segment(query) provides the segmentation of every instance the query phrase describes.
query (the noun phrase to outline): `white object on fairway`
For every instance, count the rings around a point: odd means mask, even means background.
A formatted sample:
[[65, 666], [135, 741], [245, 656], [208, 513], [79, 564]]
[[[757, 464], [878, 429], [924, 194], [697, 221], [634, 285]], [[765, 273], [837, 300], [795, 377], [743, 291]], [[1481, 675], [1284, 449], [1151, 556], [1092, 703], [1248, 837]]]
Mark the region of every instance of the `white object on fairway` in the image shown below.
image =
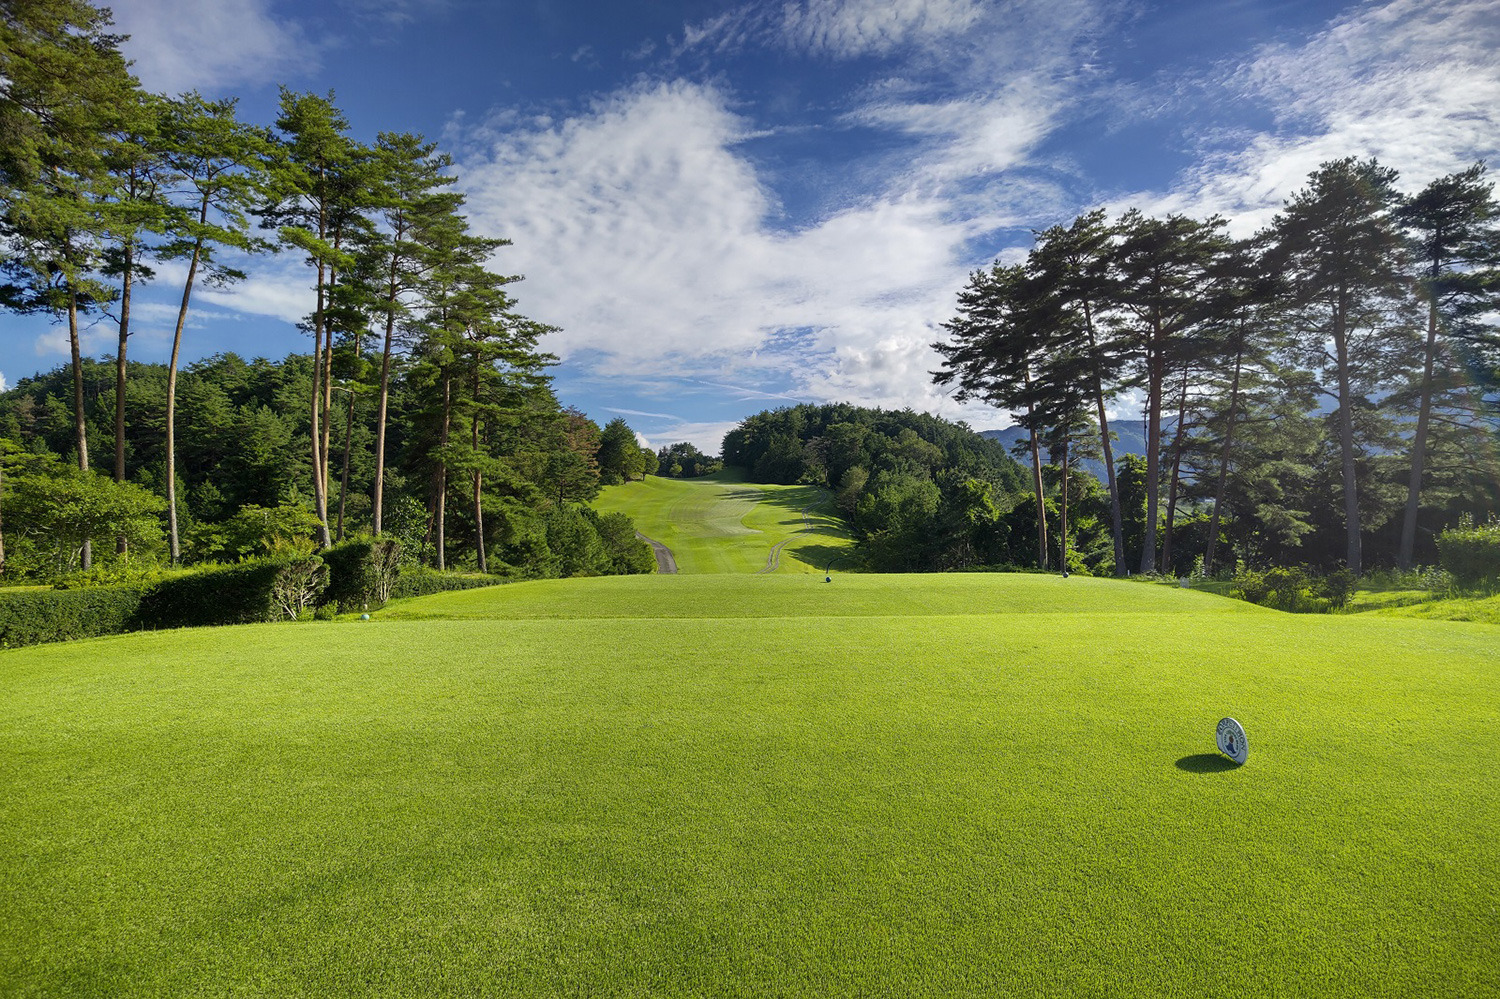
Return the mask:
[[360, 620], [366, 621], [370, 620], [370, 615], [367, 613], [362, 614]]
[[1219, 720], [1216, 731], [1216, 740], [1219, 751], [1239, 764], [1244, 764], [1248, 756], [1248, 745], [1243, 728], [1238, 721], [1230, 717]]

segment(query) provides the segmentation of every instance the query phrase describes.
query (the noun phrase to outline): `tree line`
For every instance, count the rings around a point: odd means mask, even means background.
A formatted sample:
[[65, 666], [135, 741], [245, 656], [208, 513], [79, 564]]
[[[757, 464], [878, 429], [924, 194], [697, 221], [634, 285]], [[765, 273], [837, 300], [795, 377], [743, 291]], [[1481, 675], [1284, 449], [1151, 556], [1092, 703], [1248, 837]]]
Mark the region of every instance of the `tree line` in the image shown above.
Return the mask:
[[[238, 119], [235, 100], [148, 93], [130, 73], [107, 11], [78, 0], [3, 0], [0, 17], [0, 306], [17, 313], [47, 315], [66, 328], [71, 355], [66, 371], [20, 381], [0, 408], [0, 493], [69, 480], [82, 502], [137, 510], [151, 507], [130, 486], [164, 497], [166, 561], [208, 557], [202, 529], [248, 506], [262, 511], [309, 506], [316, 543], [325, 548], [350, 531], [420, 530], [421, 545], [438, 569], [458, 563], [488, 572], [497, 549], [506, 563], [558, 568], [559, 535], [599, 529], [568, 504], [589, 500], [601, 482], [643, 473], [644, 453], [622, 420], [602, 428], [557, 403], [547, 371], [556, 360], [537, 346], [549, 327], [521, 314], [510, 290], [519, 277], [495, 271], [491, 261], [507, 242], [472, 231], [446, 155], [418, 134], [381, 132], [371, 145], [355, 140], [333, 97], [283, 90], [275, 123], [265, 127]], [[196, 290], [240, 281], [246, 259], [267, 252], [300, 257], [312, 278], [303, 328], [313, 351], [277, 364], [222, 356], [183, 371], [180, 362]], [[128, 360], [135, 294], [168, 262], [181, 279], [170, 358], [165, 367]], [[119, 333], [111, 372], [82, 355], [79, 335], [91, 323], [109, 323]], [[106, 560], [124, 559], [151, 538], [119, 515]], [[83, 529], [75, 557], [80, 569], [93, 567], [98, 532]], [[113, 491], [86, 478], [111, 451]], [[65, 476], [47, 455], [65, 455], [79, 475]], [[184, 552], [189, 532], [202, 543]]]
[[[1468, 516], [1481, 523], [1500, 511], [1500, 471], [1496, 462], [1500, 406], [1500, 209], [1483, 163], [1438, 179], [1410, 197], [1400, 192], [1397, 173], [1373, 160], [1345, 158], [1321, 165], [1264, 230], [1241, 241], [1228, 237], [1224, 218], [1150, 217], [1133, 209], [1112, 220], [1099, 210], [1038, 233], [1025, 260], [972, 273], [936, 348], [944, 360], [932, 377], [962, 400], [977, 400], [1010, 411], [1025, 431], [1034, 503], [1059, 507], [1058, 523], [1035, 517], [1034, 564], [1070, 564], [1069, 505], [1079, 458], [1094, 458], [1103, 469], [1104, 524], [1113, 572], [1183, 572], [1192, 565], [1211, 572], [1224, 560], [1346, 569], [1356, 576], [1375, 563], [1408, 568], [1419, 558], [1432, 562], [1434, 534]], [[1147, 447], [1138, 467], [1115, 459], [1110, 416], [1122, 403], [1140, 403]]]

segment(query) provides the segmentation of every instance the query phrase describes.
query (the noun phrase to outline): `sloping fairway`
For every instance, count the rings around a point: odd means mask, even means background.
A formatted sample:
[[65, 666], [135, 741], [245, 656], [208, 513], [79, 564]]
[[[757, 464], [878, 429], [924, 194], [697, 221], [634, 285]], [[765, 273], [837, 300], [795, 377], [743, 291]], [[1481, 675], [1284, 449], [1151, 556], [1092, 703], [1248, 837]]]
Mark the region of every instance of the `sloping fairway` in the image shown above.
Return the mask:
[[633, 518], [639, 531], [671, 549], [681, 574], [765, 572], [822, 573], [832, 558], [849, 548], [849, 534], [833, 514], [826, 492], [813, 486], [786, 486], [747, 483], [736, 469], [694, 479], [684, 480], [650, 476], [644, 481], [607, 487], [593, 504], [601, 513], [624, 512]]
[[[0, 654], [0, 991], [7, 996], [251, 995], [512, 996], [1492, 996], [1500, 994], [1500, 631], [1487, 625], [1351, 616], [1291, 616], [1176, 588], [1038, 576], [822, 576], [790, 575], [614, 578], [516, 585], [415, 600], [371, 620], [140, 634]], [[1213, 754], [1213, 725], [1226, 713], [1245, 723], [1252, 755], [1240, 769]]]

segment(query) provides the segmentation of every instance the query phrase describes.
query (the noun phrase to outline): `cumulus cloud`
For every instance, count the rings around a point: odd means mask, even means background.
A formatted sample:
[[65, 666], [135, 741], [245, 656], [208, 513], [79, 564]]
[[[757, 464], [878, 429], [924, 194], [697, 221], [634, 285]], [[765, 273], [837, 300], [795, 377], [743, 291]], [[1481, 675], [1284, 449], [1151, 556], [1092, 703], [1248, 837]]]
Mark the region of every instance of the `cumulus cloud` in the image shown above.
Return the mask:
[[133, 70], [149, 90], [174, 93], [195, 89], [217, 94], [239, 85], [273, 82], [316, 68], [319, 60], [316, 47], [297, 24], [274, 16], [269, 0], [115, 0], [110, 4], [118, 31], [131, 36], [122, 49], [134, 62]]
[[[638, 87], [603, 100], [586, 115], [488, 135], [462, 161], [463, 182], [476, 229], [514, 239], [514, 246], [500, 251], [499, 267], [529, 275], [516, 291], [526, 312], [562, 328], [547, 347], [617, 377], [687, 379], [743, 387], [748, 394], [798, 399], [823, 397], [829, 370], [839, 372], [841, 392], [906, 404], [931, 397], [925, 390], [913, 395], [931, 365], [920, 349], [934, 337], [925, 324], [944, 313], [966, 267], [957, 250], [973, 232], [970, 221], [949, 218], [945, 203], [905, 191], [850, 206], [804, 228], [784, 232], [773, 225], [775, 200], [737, 146], [752, 129], [713, 87], [679, 82]], [[792, 392], [765, 392], [766, 384], [789, 384]], [[872, 359], [884, 351], [892, 355], [884, 364]]]

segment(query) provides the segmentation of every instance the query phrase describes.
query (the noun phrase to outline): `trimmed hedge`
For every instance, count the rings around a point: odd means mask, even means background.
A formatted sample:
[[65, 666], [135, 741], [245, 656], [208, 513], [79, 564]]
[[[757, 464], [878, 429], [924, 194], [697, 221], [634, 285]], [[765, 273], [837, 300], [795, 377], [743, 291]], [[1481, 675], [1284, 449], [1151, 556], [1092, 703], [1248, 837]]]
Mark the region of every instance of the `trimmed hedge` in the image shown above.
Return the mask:
[[329, 570], [320, 557], [312, 556], [287, 559], [267, 560], [205, 570], [159, 582], [141, 598], [136, 625], [144, 629], [226, 625], [294, 619], [313, 604], [328, 584]]
[[1500, 521], [1476, 526], [1465, 516], [1457, 527], [1446, 530], [1436, 538], [1441, 567], [1450, 574], [1459, 588], [1469, 591], [1477, 590], [1488, 591], [1500, 587]]
[[119, 633], [131, 628], [142, 599], [142, 589], [135, 587], [98, 587], [85, 589], [51, 589], [0, 591], [0, 649]]
[[319, 606], [335, 606], [342, 611], [362, 610], [380, 606], [389, 600], [397, 579], [401, 542], [391, 539], [355, 538], [326, 550], [320, 554], [330, 571], [329, 585], [319, 598]]
[[423, 567], [409, 567], [402, 569], [397, 577], [390, 594], [391, 599], [421, 596], [446, 591], [470, 589], [503, 584], [506, 580], [500, 577], [491, 575], [468, 575], [450, 572], [441, 572]]

